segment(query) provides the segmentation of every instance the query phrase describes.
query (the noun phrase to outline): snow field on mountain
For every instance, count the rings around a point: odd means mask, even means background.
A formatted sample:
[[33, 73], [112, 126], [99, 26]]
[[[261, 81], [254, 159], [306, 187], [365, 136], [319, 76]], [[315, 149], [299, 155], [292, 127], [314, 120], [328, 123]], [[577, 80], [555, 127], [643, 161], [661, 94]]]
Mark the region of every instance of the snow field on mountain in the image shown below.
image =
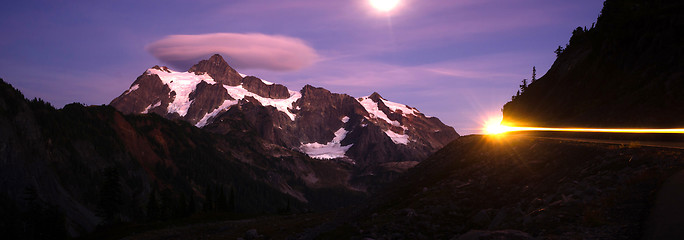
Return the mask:
[[238, 99], [243, 99], [247, 96], [252, 97], [259, 101], [263, 106], [270, 106], [274, 107], [278, 110], [288, 115], [293, 122], [295, 119], [295, 115], [288, 109], [292, 107], [294, 102], [301, 98], [301, 93], [294, 91], [289, 91], [290, 97], [286, 99], [275, 99], [262, 97], [243, 88], [242, 85], [236, 86], [232, 86], [224, 85], [228, 92], [233, 98]]
[[129, 90], [125, 92], [125, 94], [129, 94], [134, 91], [138, 89], [139, 89], [139, 84], [134, 84], [136, 85], [131, 86]]
[[389, 101], [382, 99], [381, 99], [386, 106], [393, 112], [398, 112], [396, 111], [401, 110], [401, 111], [404, 116], [408, 116], [406, 115], [410, 114], [416, 115], [420, 112], [419, 111], [413, 108], [411, 108], [406, 105]]
[[[366, 111], [371, 115], [369, 116], [381, 119], [394, 126], [398, 126], [407, 129], [406, 127], [401, 125], [398, 121], [394, 120], [390, 120], [386, 114], [381, 110], [379, 109], [378, 104], [371, 99], [367, 95], [366, 97], [362, 97], [356, 100], [366, 109]], [[409, 136], [404, 134], [399, 134], [389, 129], [384, 131], [387, 136], [396, 144], [402, 144], [406, 145], [409, 141]], [[416, 114], [405, 105], [388, 101], [381, 99], [385, 105], [389, 108], [394, 112], [401, 109], [404, 116], [409, 113]]]
[[237, 100], [225, 100], [220, 106], [209, 113], [205, 114], [201, 120], [197, 122], [196, 127], [202, 127], [206, 125], [208, 120], [220, 113], [221, 111], [226, 110], [233, 105], [237, 104], [239, 99], [243, 99], [248, 96], [254, 98], [258, 101], [264, 106], [270, 106], [274, 107], [278, 110], [288, 115], [288, 116], [293, 122], [296, 116], [292, 113], [289, 110], [293, 103], [297, 101], [301, 96], [300, 92], [289, 91], [290, 97], [286, 99], [277, 99], [265, 98], [251, 92], [243, 88], [242, 85], [236, 86], [223, 85], [227, 91], [230, 96]]
[[379, 109], [378, 104], [371, 99], [367, 97], [362, 97], [356, 100], [359, 101], [359, 102], [366, 110], [371, 116], [372, 117], [381, 119], [392, 125], [396, 126], [400, 126], [400, 124], [398, 121], [390, 120], [386, 114], [382, 111]]
[[157, 101], [156, 103], [148, 105], [143, 111], [142, 114], [144, 114], [148, 113], [150, 109], [155, 108], [159, 106], [161, 106], [161, 100]]
[[174, 101], [169, 104], [167, 111], [169, 113], [177, 113], [181, 116], [185, 116], [192, 102], [189, 98], [189, 94], [193, 92], [198, 84], [202, 81], [204, 81], [210, 84], [216, 84], [216, 82], [206, 73], [199, 75], [188, 72], [176, 72], [171, 70], [167, 71], [152, 68], [147, 70], [148, 74], [157, 74], [164, 84], [168, 85], [171, 90], [176, 93]]
[[409, 141], [409, 137], [408, 135], [395, 133], [394, 131], [389, 130], [385, 130], [384, 132], [387, 136], [391, 138], [392, 141], [396, 144], [400, 144], [407, 145]]
[[[198, 75], [190, 72], [178, 72], [166, 69], [162, 70], [152, 68], [147, 70], [147, 74], [156, 74], [176, 95], [172, 103], [170, 103], [167, 109], [168, 113], [177, 113], [181, 116], [185, 116], [193, 101], [189, 99], [189, 95], [196, 89], [196, 85], [203, 81], [212, 84], [218, 84], [207, 73]], [[275, 99], [262, 97], [245, 89], [242, 85], [236, 86], [223, 85], [229, 95], [236, 100], [226, 100], [218, 107], [205, 115], [196, 124], [197, 127], [202, 127], [206, 125], [209, 120], [238, 103], [238, 100], [248, 97], [252, 97], [258, 101], [264, 106], [271, 106], [284, 113], [293, 121], [297, 118], [290, 110], [294, 103], [302, 97], [300, 92], [294, 91], [289, 91], [290, 97], [286, 99]], [[335, 138], [330, 142], [325, 144], [315, 143], [310, 143], [302, 144], [301, 150], [314, 158], [336, 158], [343, 157], [345, 152], [351, 145], [345, 146], [341, 146], [341, 142], [348, 132], [342, 128], [335, 132]], [[386, 113], [379, 109], [378, 104], [367, 96], [356, 99], [366, 110], [369, 114], [370, 118], [381, 119], [389, 124], [407, 129], [395, 120], [390, 120]], [[402, 115], [406, 116], [410, 114], [416, 115], [420, 111], [402, 104], [380, 99], [392, 112], [396, 112], [401, 111]], [[406, 145], [410, 141], [408, 135], [395, 132], [389, 129], [383, 131], [396, 144], [402, 144]], [[161, 102], [157, 102], [148, 106], [142, 113], [146, 113], [151, 109], [160, 106]], [[139, 86], [134, 84], [129, 90], [129, 92], [137, 90]], [[345, 123], [349, 121], [349, 117], [345, 116], [342, 120]], [[262, 80], [266, 84], [273, 84], [273, 83]]]
[[236, 100], [225, 100], [220, 106], [212, 111], [212, 112], [205, 114], [201, 120], [197, 122], [196, 126], [200, 128], [205, 126], [206, 125], [208, 120], [214, 117], [218, 114], [224, 110], [227, 110], [231, 106], [236, 104], [239, 102]]
[[315, 143], [317, 142], [304, 144], [299, 148], [306, 154], [313, 158], [324, 159], [331, 159], [344, 157], [346, 152], [353, 144], [345, 146], [341, 146], [341, 141], [345, 138], [348, 133], [344, 128], [341, 128], [335, 132], [335, 136], [332, 141], [325, 144]]

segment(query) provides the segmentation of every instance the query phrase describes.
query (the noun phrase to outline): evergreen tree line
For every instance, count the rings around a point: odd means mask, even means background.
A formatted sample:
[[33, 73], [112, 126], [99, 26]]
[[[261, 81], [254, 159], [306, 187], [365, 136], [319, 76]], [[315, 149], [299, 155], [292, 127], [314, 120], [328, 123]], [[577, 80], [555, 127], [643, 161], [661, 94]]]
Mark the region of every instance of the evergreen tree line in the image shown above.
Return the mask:
[[[572, 31], [572, 35], [568, 44], [563, 47], [559, 45], [557, 49], [553, 51], [555, 52], [557, 58], [560, 57], [571, 44], [575, 44], [583, 38], [591, 31], [595, 29], [595, 23], [592, 23], [591, 27], [588, 30], [587, 27], [578, 27]], [[511, 100], [514, 100], [524, 93], [528, 87], [528, 79], [523, 79], [521, 85], [519, 85], [519, 89], [514, 97], [513, 95]], [[533, 83], [537, 80], [536, 75], [536, 68], [537, 67], [533, 66], [533, 70], [531, 82], [529, 84]]]
[[[229, 189], [227, 194], [224, 185], [208, 185], [205, 190], [205, 199], [198, 202], [194, 194], [187, 194], [182, 191], [174, 191], [168, 188], [160, 190], [155, 183], [145, 207], [146, 213], [146, 219], [149, 221], [162, 221], [171, 219], [188, 217], [200, 211], [207, 213], [215, 212], [228, 213], [235, 211], [235, 192], [232, 186]], [[98, 214], [102, 219], [101, 225], [105, 226], [115, 224], [121, 222], [121, 212], [124, 204], [122, 200], [122, 187], [120, 183], [120, 177], [117, 169], [112, 167], [104, 170], [103, 174], [104, 178], [99, 193]]]
[[68, 235], [65, 215], [61, 212], [57, 206], [51, 205], [43, 201], [39, 198], [35, 188], [30, 186], [25, 189], [22, 197], [26, 203], [25, 207], [17, 206], [15, 202], [5, 195], [0, 197], [0, 231], [3, 239], [67, 239]]
[[[161, 221], [176, 218], [181, 218], [188, 217], [198, 212], [198, 204], [193, 194], [187, 195], [183, 193], [176, 194], [168, 188], [160, 191], [153, 189], [150, 195], [146, 209], [148, 221]], [[233, 187], [231, 186], [228, 194], [225, 193], [223, 184], [214, 186], [208, 185], [205, 190], [205, 198], [201, 205], [201, 210], [206, 213], [220, 212], [221, 213], [231, 213], [235, 211], [235, 196]]]
[[557, 49], [553, 51], [556, 55], [556, 57], [560, 57], [560, 55], [564, 53], [567, 48], [572, 44], [576, 42], [580, 39], [586, 36], [585, 32], [586, 33], [590, 32], [591, 30], [595, 29], [595, 23], [592, 23], [592, 24], [591, 28], [587, 29], [587, 27], [581, 28], [583, 27], [577, 27], [577, 28], [573, 30], [572, 35], [569, 42], [563, 47], [559, 45]]
[[224, 191], [224, 185], [218, 185], [213, 187], [210, 185], [206, 187], [205, 200], [203, 206], [203, 211], [208, 212], [216, 211], [221, 212], [235, 212], [235, 197], [234, 188], [231, 186], [227, 197]]
[[[521, 85], [519, 85], [519, 89], [516, 94], [512, 98], [512, 100], [514, 100], [521, 96], [527, 89], [528, 87], [528, 79], [523, 79]], [[532, 73], [532, 79], [530, 83], [530, 84], [536, 82], [537, 79], [536, 74], [536, 66], [533, 66]]]
[[157, 189], [153, 189], [148, 200], [146, 211], [147, 220], [152, 221], [162, 221], [177, 218], [182, 218], [187, 217], [196, 212], [196, 206], [194, 196], [187, 197], [184, 193], [175, 194], [169, 189], [165, 189], [159, 192]]

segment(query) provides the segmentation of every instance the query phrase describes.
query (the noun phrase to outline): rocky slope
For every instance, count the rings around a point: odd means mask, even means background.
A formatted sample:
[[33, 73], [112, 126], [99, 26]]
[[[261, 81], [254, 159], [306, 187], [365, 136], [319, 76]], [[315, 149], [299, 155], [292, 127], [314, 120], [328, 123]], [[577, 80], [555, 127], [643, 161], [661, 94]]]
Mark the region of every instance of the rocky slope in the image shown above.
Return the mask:
[[552, 126], [621, 127], [680, 127], [684, 126], [684, 53], [684, 18], [681, 13], [684, 12], [684, 2], [672, 0], [649, 1], [645, 0], [629, 0], [621, 1], [607, 0], [594, 28], [579, 28], [574, 31], [568, 45], [544, 76], [530, 85], [521, 95], [505, 105], [503, 109], [504, 121], [518, 125]]
[[196, 212], [210, 213], [216, 211], [244, 214], [264, 214], [282, 211], [297, 212], [326, 209], [347, 205], [363, 198], [364, 193], [349, 187], [351, 165], [312, 159], [306, 155], [272, 143], [258, 136], [254, 130], [227, 135], [212, 134], [181, 121], [171, 121], [155, 115], [125, 115], [109, 106], [96, 106], [86, 107], [79, 104], [70, 104], [61, 109], [56, 109], [41, 100], [26, 101], [21, 93], [0, 79], [0, 203], [0, 228], [5, 236], [24, 238], [40, 238], [66, 230], [73, 236], [94, 230], [97, 225], [119, 222], [141, 222], [171, 219], [190, 215]]
[[624, 145], [552, 140], [510, 135], [505, 138], [491, 138], [480, 136], [469, 136], [458, 139], [410, 170], [385, 192], [346, 219], [336, 228], [327, 228], [325, 232], [307, 231], [318, 238], [341, 239], [599, 239], [641, 239], [646, 230], [649, 214], [653, 206], [657, 191], [665, 180], [675, 173], [684, 169], [684, 151], [680, 149], [645, 147], [635, 144]]
[[[684, 149], [645, 147], [637, 143], [623, 144], [610, 144], [509, 135], [504, 138], [492, 138], [480, 136], [467, 136], [457, 139], [409, 171], [381, 193], [357, 206], [346, 208], [335, 212], [253, 219], [249, 221], [228, 221], [205, 225], [191, 225], [176, 229], [165, 229], [132, 235], [131, 239], [191, 238], [201, 236], [210, 239], [248, 238], [256, 233], [266, 239], [449, 239], [457, 240], [482, 239], [641, 239], [648, 236], [656, 197], [661, 186], [674, 174], [684, 172]], [[680, 206], [673, 211], [682, 211]]]
[[366, 97], [356, 98], [307, 85], [298, 92], [288, 90], [285, 86], [264, 81], [256, 77], [242, 75], [230, 67], [220, 55], [215, 55], [190, 68], [188, 72], [176, 72], [164, 67], [156, 66], [148, 70], [135, 81], [128, 90], [111, 102], [112, 106], [127, 114], [155, 113], [170, 119], [180, 119], [211, 132], [226, 135], [245, 130], [236, 121], [246, 121], [265, 139], [284, 147], [299, 150], [315, 158], [337, 159], [354, 164], [357, 170], [370, 174], [378, 165], [396, 162], [419, 161], [459, 136], [452, 128], [443, 124], [439, 119], [426, 116], [414, 108], [386, 100], [376, 93]]

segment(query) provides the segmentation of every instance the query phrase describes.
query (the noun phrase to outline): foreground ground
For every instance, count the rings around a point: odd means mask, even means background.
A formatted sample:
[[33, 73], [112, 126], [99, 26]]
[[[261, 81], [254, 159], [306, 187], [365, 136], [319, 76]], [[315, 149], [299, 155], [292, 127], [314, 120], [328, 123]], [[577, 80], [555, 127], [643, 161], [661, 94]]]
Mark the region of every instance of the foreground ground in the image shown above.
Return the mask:
[[[267, 239], [475, 239], [479, 236], [501, 236], [520, 239], [536, 238], [547, 239], [639, 239], [662, 221], [669, 219], [677, 223], [676, 217], [658, 217], [670, 212], [676, 194], [661, 194], [657, 202], [658, 191], [669, 178], [684, 168], [684, 153], [682, 149], [644, 146], [636, 142], [626, 143], [600, 143], [526, 137], [522, 136], [495, 137], [467, 136], [453, 142], [411, 170], [383, 193], [370, 199], [363, 205], [334, 212], [269, 217], [238, 221], [229, 221], [170, 228], [132, 235], [129, 239], [234, 239], [239, 237]], [[661, 215], [655, 214], [649, 219], [656, 201]], [[670, 185], [678, 186], [676, 181]]]

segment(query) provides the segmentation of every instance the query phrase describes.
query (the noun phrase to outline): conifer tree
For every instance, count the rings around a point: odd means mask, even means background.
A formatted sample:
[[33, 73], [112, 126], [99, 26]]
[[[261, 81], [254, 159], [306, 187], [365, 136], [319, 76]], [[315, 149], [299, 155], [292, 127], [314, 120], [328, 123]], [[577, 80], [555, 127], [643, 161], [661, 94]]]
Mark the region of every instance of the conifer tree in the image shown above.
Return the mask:
[[558, 57], [562, 54], [564, 50], [563, 47], [559, 46], [558, 47], [554, 52], [554, 54], [555, 52], [557, 57]]
[[231, 185], [230, 192], [228, 203], [229, 210], [230, 212], [234, 212], [236, 207], [235, 204], [235, 200], [234, 187], [232, 186]]
[[175, 202], [174, 196], [173, 192], [169, 189], [168, 188], [161, 191], [160, 192], [160, 203], [159, 207], [160, 211], [160, 218], [164, 220], [166, 220], [175, 216], [177, 204]]
[[195, 213], [196, 209], [196, 205], [195, 201], [194, 194], [190, 194], [188, 205], [187, 207], [188, 215], [189, 216]]
[[520, 89], [520, 94], [524, 94], [524, 93], [528, 86], [527, 81], [527, 79], [523, 79], [522, 82], [522, 83], [523, 84], [519, 85]]
[[224, 190], [223, 186], [221, 186], [218, 191], [219, 193], [216, 200], [217, 203], [216, 204], [218, 210], [224, 212], [229, 210], [228, 204]]
[[214, 198], [213, 194], [211, 190], [211, 186], [209, 184], [206, 188], [205, 195], [205, 200], [203, 206], [203, 211], [208, 212], [214, 210]]
[[148, 201], [147, 210], [147, 215], [149, 220], [158, 220], [160, 216], [160, 209], [159, 204], [156, 198], [156, 191], [154, 188], [151, 193]]
[[119, 220], [117, 217], [120, 211], [120, 207], [122, 203], [122, 198], [121, 196], [122, 192], [120, 183], [119, 178], [119, 174], [117, 169], [113, 167], [109, 167], [104, 170], [104, 179], [100, 191], [100, 199], [98, 203], [99, 211], [98, 215], [103, 218], [103, 224], [110, 224]]
[[533, 70], [531, 83], [533, 83], [537, 80], [536, 77], [536, 66], [533, 66]]
[[175, 210], [175, 215], [178, 217], [185, 217], [189, 215], [188, 212], [188, 207], [187, 203], [186, 196], [183, 192], [181, 192], [178, 199], [177, 206]]

